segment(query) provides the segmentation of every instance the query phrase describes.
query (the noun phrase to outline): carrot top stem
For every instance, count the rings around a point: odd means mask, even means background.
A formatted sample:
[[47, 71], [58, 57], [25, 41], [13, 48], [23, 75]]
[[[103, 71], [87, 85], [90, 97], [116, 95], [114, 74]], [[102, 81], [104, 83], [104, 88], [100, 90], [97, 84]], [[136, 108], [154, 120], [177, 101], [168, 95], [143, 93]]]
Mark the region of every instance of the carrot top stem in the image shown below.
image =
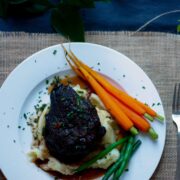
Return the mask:
[[131, 134], [133, 135], [137, 135], [138, 133], [137, 129], [135, 127], [131, 127], [130, 130]]
[[152, 127], [148, 129], [150, 130], [148, 132], [151, 138], [154, 140], [158, 139], [158, 135]]
[[154, 121], [154, 118], [150, 115], [146, 113], [144, 115], [145, 119], [146, 118], [152, 122]]
[[164, 120], [164, 117], [158, 114], [155, 118], [161, 122], [165, 121]]

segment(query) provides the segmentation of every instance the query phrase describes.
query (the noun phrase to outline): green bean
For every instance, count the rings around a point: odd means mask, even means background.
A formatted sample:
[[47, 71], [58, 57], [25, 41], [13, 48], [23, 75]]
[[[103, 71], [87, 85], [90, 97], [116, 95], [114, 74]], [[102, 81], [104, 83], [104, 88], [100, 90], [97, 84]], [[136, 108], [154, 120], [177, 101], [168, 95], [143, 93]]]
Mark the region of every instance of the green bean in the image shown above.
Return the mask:
[[141, 140], [137, 140], [133, 145], [133, 147], [131, 155], [132, 156], [142, 143]]
[[132, 153], [133, 145], [134, 141], [134, 137], [132, 136], [131, 136], [128, 141], [128, 142], [125, 154], [124, 155], [122, 162], [119, 168], [115, 173], [113, 177], [114, 180], [120, 179], [119, 178], [123, 172], [129, 160]]
[[[109, 169], [105, 174], [102, 180], [108, 180], [111, 175], [116, 171], [121, 164], [123, 160], [124, 154], [126, 151], [127, 143], [124, 143], [122, 150], [121, 150], [119, 159], [116, 161], [114, 165], [109, 168]], [[137, 140], [133, 145], [133, 147], [131, 155], [132, 156], [141, 144], [142, 143], [141, 140]]]
[[128, 136], [124, 138], [123, 138], [116, 142], [110, 145], [105, 149], [99, 153], [90, 160], [81, 165], [80, 167], [75, 170], [75, 172], [79, 172], [84, 170], [89, 167], [99, 159], [103, 158], [104, 156], [108, 154], [111, 150], [115, 148], [121, 144], [125, 143], [129, 138], [129, 136]]
[[126, 149], [127, 143], [124, 143], [124, 144], [120, 153], [120, 157], [119, 158], [115, 163], [114, 165], [109, 168], [109, 169], [105, 174], [102, 180], [108, 180], [110, 176], [114, 173], [114, 170], [115, 172], [121, 163], [123, 159], [123, 155], [124, 155]]

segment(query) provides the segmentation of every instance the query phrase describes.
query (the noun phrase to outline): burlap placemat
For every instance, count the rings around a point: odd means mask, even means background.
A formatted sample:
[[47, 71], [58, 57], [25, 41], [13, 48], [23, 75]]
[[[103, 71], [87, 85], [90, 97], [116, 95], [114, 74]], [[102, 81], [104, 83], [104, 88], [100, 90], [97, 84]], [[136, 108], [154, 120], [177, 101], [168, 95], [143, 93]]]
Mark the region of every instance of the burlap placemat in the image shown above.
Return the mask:
[[[171, 115], [171, 109], [173, 89], [175, 82], [180, 82], [180, 36], [176, 35], [161, 33], [137, 33], [133, 35], [131, 32], [86, 32], [86, 41], [104, 45], [112, 48], [123, 53], [136, 62], [139, 66], [143, 68], [144, 70], [152, 80], [157, 88], [159, 92], [162, 99], [166, 114], [167, 122], [167, 132], [166, 143], [163, 155], [160, 162], [158, 167], [151, 179], [156, 179], [169, 180], [174, 179], [176, 167], [176, 161], [177, 157], [176, 150], [176, 129], [172, 122]], [[50, 34], [39, 34], [17, 33], [0, 33], [0, 83], [1, 85], [7, 76], [20, 62], [33, 53], [43, 48], [56, 44], [64, 42], [66, 40], [58, 35]]]

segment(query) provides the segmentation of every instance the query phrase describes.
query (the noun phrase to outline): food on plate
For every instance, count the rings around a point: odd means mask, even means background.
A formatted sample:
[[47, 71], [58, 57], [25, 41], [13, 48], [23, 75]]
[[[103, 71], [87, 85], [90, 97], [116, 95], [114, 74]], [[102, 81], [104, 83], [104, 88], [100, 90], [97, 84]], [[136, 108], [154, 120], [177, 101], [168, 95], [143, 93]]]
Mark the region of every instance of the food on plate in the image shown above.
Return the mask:
[[37, 164], [42, 169], [48, 172], [58, 173], [58, 177], [66, 179], [94, 179], [97, 173], [92, 173], [94, 176], [90, 178], [87, 174], [83, 175], [84, 172], [90, 172], [91, 169], [103, 169], [104, 176], [102, 180], [108, 180], [112, 175], [114, 180], [120, 178], [132, 156], [141, 144], [141, 140], [136, 140], [136, 136], [139, 132], [137, 131], [147, 132], [153, 140], [157, 139], [158, 135], [147, 120], [153, 121], [155, 118], [162, 122], [164, 118], [156, 113], [153, 109], [138, 100], [133, 98], [124, 91], [116, 87], [102, 75], [91, 68], [78, 59], [72, 51], [67, 51], [63, 45], [66, 59], [72, 69], [79, 77], [67, 77], [60, 79], [56, 76], [48, 88], [48, 92], [50, 96], [50, 103], [45, 105], [37, 111], [36, 116], [29, 119], [32, 126], [33, 141], [31, 150], [28, 154], [31, 160]]

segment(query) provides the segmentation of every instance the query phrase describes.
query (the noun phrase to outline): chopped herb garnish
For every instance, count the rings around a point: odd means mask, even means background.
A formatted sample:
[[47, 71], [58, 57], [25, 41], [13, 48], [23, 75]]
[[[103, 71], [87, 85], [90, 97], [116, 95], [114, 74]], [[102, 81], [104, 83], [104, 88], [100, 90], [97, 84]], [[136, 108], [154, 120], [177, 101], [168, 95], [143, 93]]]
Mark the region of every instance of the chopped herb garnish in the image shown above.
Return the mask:
[[16, 140], [13, 140], [14, 143], [16, 143]]
[[[52, 85], [56, 87], [57, 86], [58, 86], [61, 80], [59, 77], [60, 76], [54, 76], [53, 80], [50, 84], [52, 87]], [[48, 88], [47, 87], [47, 89], [48, 89]]]
[[155, 102], [154, 104], [153, 102], [152, 107], [155, 106]]
[[158, 101], [157, 106], [161, 105], [160, 101], [159, 103]]
[[100, 65], [100, 62], [98, 62], [97, 65]]
[[98, 70], [99, 71], [101, 71], [100, 67]]
[[53, 55], [56, 55], [57, 51], [58, 50], [54, 50], [53, 53]]
[[27, 116], [24, 112], [24, 115], [23, 115], [26, 120], [27, 118]]
[[146, 87], [144, 86], [142, 86], [142, 89], [146, 89]]
[[22, 126], [18, 126], [19, 130], [21, 127]]
[[65, 67], [66, 66], [69, 64], [65, 63]]
[[22, 128], [23, 132], [25, 129], [26, 128]]
[[105, 117], [111, 119], [111, 117], [109, 116], [107, 116]]
[[49, 82], [48, 78], [47, 80], [46, 78], [46, 84], [50, 83]]
[[7, 128], [11, 127], [9, 126], [11, 125], [7, 125]]
[[125, 171], [129, 171], [129, 169], [125, 169]]
[[40, 111], [42, 111], [42, 107], [44, 107], [44, 104], [40, 106], [39, 104], [35, 105], [34, 107], [36, 111], [36, 113]]
[[76, 91], [81, 94], [85, 93], [84, 92], [80, 90]]
[[42, 101], [41, 98], [38, 102], [39, 103], [43, 102]]
[[123, 77], [125, 77], [125, 74], [123, 74]]
[[40, 94], [43, 92], [43, 91], [42, 90], [37, 93]]
[[32, 126], [33, 124], [29, 122], [27, 122], [28, 127], [29, 126]]
[[38, 118], [35, 118], [34, 121], [34, 123], [37, 123], [38, 122]]
[[38, 61], [34, 60], [35, 63]]
[[77, 104], [79, 107], [81, 99], [81, 98], [78, 94], [77, 99]]
[[63, 101], [67, 98], [63, 97], [62, 96], [61, 101]]
[[68, 113], [67, 114], [68, 119], [69, 118], [73, 116], [73, 111], [72, 111]]
[[46, 104], [42, 104], [41, 108], [40, 106], [39, 109], [41, 111], [43, 111], [46, 106]]

